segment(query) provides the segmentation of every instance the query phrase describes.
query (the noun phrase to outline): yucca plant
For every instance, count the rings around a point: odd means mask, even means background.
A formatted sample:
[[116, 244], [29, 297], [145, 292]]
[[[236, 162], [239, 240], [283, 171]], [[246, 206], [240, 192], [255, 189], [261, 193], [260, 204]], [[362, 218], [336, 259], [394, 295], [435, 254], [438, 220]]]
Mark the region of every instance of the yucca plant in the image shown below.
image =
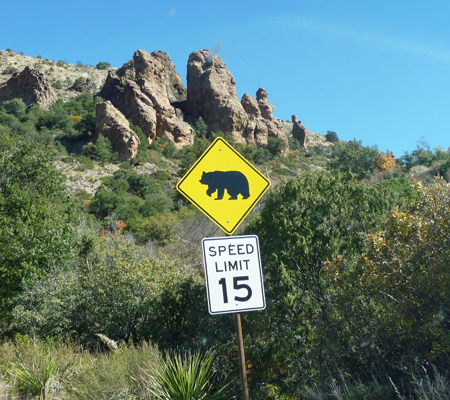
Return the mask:
[[38, 359], [30, 365], [23, 361], [16, 361], [7, 372], [14, 377], [17, 383], [16, 386], [18, 393], [25, 395], [30, 394], [36, 396], [40, 395], [45, 400], [49, 390], [52, 381], [55, 377], [58, 371], [58, 368], [54, 359], [50, 353], [47, 357]]
[[44, 400], [48, 397], [50, 392], [54, 392], [60, 390], [74, 365], [75, 349], [71, 344], [64, 344], [46, 343], [25, 337], [18, 337], [15, 344], [9, 349], [12, 353], [5, 364], [5, 370], [6, 376], [9, 376], [13, 382], [13, 390], [20, 395], [25, 395], [39, 396]]
[[229, 394], [231, 382], [219, 388], [215, 388], [213, 382], [215, 375], [213, 368], [214, 353], [208, 352], [203, 355], [198, 351], [193, 353], [189, 352], [181, 353], [166, 352], [165, 356], [165, 361], [144, 370], [140, 378], [146, 385], [148, 391], [159, 400], [216, 400], [223, 399], [229, 400], [235, 397]]

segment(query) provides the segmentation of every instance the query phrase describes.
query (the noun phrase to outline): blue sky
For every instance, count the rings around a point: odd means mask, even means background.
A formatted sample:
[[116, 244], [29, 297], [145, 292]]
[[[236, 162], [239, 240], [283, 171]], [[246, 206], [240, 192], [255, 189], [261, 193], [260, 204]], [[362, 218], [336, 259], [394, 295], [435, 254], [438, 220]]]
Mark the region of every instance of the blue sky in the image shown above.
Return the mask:
[[75, 1], [35, 0], [7, 1], [2, 7], [4, 17], [0, 26], [0, 49], [10, 48], [26, 55], [95, 65], [100, 61], [107, 61], [117, 68], [129, 60], [137, 49], [166, 51], [185, 82], [186, 66], [190, 52], [207, 48], [216, 52], [224, 61], [237, 82], [238, 98], [247, 92], [254, 96], [259, 86], [267, 89], [276, 117], [288, 120], [296, 113], [308, 129], [324, 135], [329, 130], [336, 131], [341, 140], [356, 138], [369, 146], [377, 145], [380, 150], [391, 149], [397, 157], [415, 148], [420, 140], [445, 149], [450, 145], [450, 31], [448, 23], [450, 16], [450, 2], [446, 0], [302, 0], [290, 1], [246, 0], [209, 1], [79, 0]]

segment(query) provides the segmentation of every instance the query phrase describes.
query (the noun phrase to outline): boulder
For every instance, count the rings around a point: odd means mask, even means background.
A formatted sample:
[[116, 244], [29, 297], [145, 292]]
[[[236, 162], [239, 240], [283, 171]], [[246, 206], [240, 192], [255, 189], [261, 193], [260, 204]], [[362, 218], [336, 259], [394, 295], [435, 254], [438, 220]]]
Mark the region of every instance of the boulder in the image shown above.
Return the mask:
[[217, 56], [214, 55], [207, 49], [191, 53], [189, 57], [187, 69], [187, 92], [186, 113], [196, 118], [201, 116], [208, 126], [210, 131], [215, 131], [219, 130], [230, 133], [237, 142], [245, 143], [245, 139], [241, 136], [248, 122], [247, 114], [238, 99], [235, 86], [236, 82], [233, 76], [228, 70], [224, 62]]
[[140, 141], [137, 135], [129, 126], [129, 122], [121, 112], [113, 106], [110, 101], [102, 102], [96, 104], [96, 136], [93, 140], [97, 140], [99, 134], [101, 134], [111, 141], [114, 151], [118, 152], [120, 158], [129, 159], [136, 157], [138, 148]]
[[57, 96], [55, 91], [49, 82], [42, 73], [27, 66], [21, 73], [17, 72], [4, 84], [0, 88], [0, 103], [16, 98], [20, 98], [27, 106], [36, 103], [40, 105], [43, 109], [47, 109], [51, 104], [57, 100]]

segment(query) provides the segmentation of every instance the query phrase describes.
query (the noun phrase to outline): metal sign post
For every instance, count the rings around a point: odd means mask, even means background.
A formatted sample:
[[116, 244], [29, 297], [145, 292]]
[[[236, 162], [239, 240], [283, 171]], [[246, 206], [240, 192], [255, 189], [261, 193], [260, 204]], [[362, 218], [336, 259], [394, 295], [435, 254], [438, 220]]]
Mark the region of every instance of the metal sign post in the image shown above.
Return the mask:
[[235, 325], [237, 337], [238, 352], [239, 358], [239, 363], [241, 379], [242, 387], [243, 400], [248, 400], [249, 398], [247, 378], [246, 364], [245, 360], [244, 347], [242, 330], [241, 319], [240, 313], [235, 313]]
[[233, 236], [229, 235], [225, 237], [206, 238], [202, 240], [203, 255], [209, 312], [213, 315], [218, 314], [234, 313], [242, 388], [243, 400], [249, 399], [245, 356], [240, 312], [245, 312], [265, 309], [265, 298], [258, 236], [254, 235], [242, 236]]
[[234, 313], [242, 386], [243, 400], [249, 400], [246, 366], [240, 312], [252, 311], [265, 309], [265, 299], [258, 237], [254, 235], [233, 237], [231, 236], [268, 189], [271, 182], [223, 139], [219, 137], [210, 146], [177, 184], [177, 190], [181, 193], [223, 230], [229, 237], [219, 238], [206, 238], [202, 240], [209, 313], [213, 315], [218, 314]]

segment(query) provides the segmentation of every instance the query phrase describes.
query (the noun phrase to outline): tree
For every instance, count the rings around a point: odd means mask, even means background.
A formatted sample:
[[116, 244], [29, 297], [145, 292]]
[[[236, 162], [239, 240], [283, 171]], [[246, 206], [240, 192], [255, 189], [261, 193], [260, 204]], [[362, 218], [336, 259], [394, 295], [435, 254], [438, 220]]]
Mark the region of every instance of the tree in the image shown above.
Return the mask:
[[107, 138], [100, 134], [95, 144], [95, 154], [98, 158], [102, 165], [104, 165], [111, 160], [113, 154], [112, 149], [112, 145], [111, 141]]
[[32, 143], [24, 143], [0, 126], [0, 287], [0, 318], [4, 318], [11, 310], [13, 298], [21, 291], [22, 283], [37, 279], [45, 275], [52, 266], [56, 266], [73, 257], [76, 251], [76, 242], [75, 227], [77, 219], [75, 206], [66, 193], [62, 177], [52, 166], [52, 160], [49, 154], [39, 149], [37, 145]]
[[377, 165], [380, 157], [378, 150], [379, 149], [366, 147], [362, 146], [362, 141], [353, 140], [346, 143], [337, 142], [332, 149], [332, 158], [330, 162], [331, 168], [343, 171], [348, 171], [357, 174], [358, 179], [362, 179], [368, 177], [377, 169]]
[[193, 127], [196, 134], [196, 137], [201, 138], [206, 138], [208, 133], [208, 127], [204, 121], [202, 117], [199, 117]]
[[326, 314], [329, 304], [326, 294], [329, 282], [322, 278], [323, 263], [338, 257], [351, 257], [362, 252], [368, 233], [382, 222], [395, 200], [384, 187], [367, 186], [358, 182], [352, 174], [304, 173], [300, 178], [289, 181], [268, 196], [261, 214], [253, 220], [246, 230], [247, 234], [257, 234], [260, 239], [263, 260], [267, 306], [266, 312], [256, 317], [248, 316], [248, 330], [253, 336], [248, 343], [265, 343], [264, 350], [254, 349], [252, 364], [267, 368], [267, 375], [300, 374], [299, 380], [310, 374], [318, 373], [319, 369], [311, 367], [310, 363], [318, 365], [324, 361], [313, 357], [313, 351], [321, 318]]
[[25, 117], [26, 109], [26, 105], [21, 99], [15, 98], [15, 99], [7, 101], [4, 102], [1, 107], [9, 114], [13, 115], [20, 120], [24, 118]]
[[[411, 373], [417, 368], [432, 364], [440, 370], [448, 368], [448, 355], [450, 351], [450, 297], [449, 293], [450, 277], [448, 272], [450, 258], [450, 185], [440, 178], [430, 187], [425, 187], [419, 182], [415, 182], [416, 201], [411, 202], [405, 210], [393, 209], [383, 230], [369, 235], [367, 250], [352, 264], [343, 259], [336, 260], [325, 269], [335, 283], [333, 312], [329, 312], [328, 329], [322, 330], [323, 347], [327, 353], [340, 354], [340, 363], [347, 371], [367, 369], [375, 365], [379, 372], [393, 374], [403, 371]], [[332, 331], [340, 333], [339, 337], [334, 336]], [[365, 342], [364, 348], [356, 344]], [[336, 349], [331, 350], [331, 341]]]
[[326, 135], [325, 136], [326, 140], [329, 142], [338, 142], [339, 140], [339, 138], [336, 132], [328, 130]]

